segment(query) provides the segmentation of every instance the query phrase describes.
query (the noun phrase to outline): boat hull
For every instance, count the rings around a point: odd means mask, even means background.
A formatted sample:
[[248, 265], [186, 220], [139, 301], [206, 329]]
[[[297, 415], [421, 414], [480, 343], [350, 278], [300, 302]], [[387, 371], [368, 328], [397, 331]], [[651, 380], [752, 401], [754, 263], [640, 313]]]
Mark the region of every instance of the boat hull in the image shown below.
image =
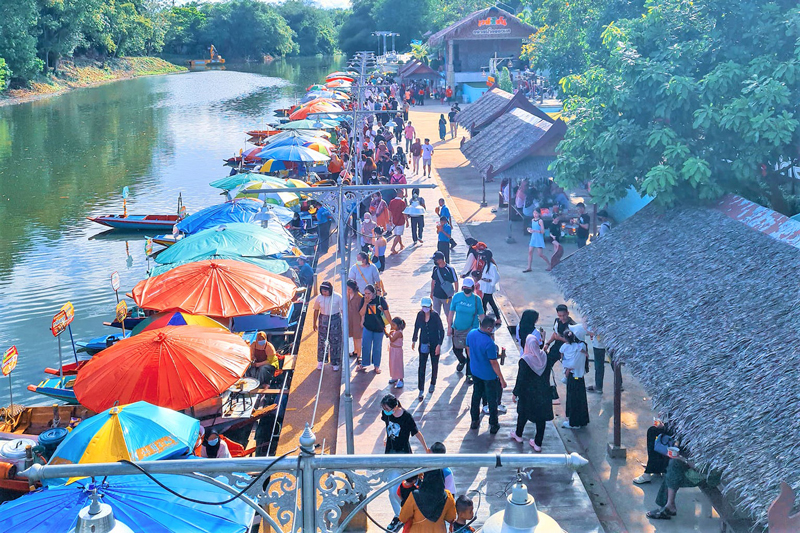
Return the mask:
[[152, 230], [171, 231], [173, 227], [180, 219], [177, 215], [129, 215], [125, 217], [121, 215], [106, 215], [108, 216], [88, 217], [88, 219], [96, 223], [119, 230], [137, 231], [142, 230]]
[[50, 378], [42, 380], [38, 385], [28, 385], [28, 390], [35, 393], [44, 395], [64, 402], [70, 404], [78, 404], [73, 388], [76, 376], [65, 376], [63, 379], [59, 378]]

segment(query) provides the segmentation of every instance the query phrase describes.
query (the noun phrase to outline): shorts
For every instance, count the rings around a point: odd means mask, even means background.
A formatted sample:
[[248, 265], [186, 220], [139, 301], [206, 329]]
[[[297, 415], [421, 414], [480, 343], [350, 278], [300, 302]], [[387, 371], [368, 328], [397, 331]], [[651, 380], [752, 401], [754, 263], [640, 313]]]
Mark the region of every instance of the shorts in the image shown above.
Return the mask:
[[392, 230], [393, 235], [398, 236], [399, 236], [403, 235], [404, 231], [405, 225], [396, 225]]
[[426, 159], [427, 158], [422, 158], [422, 164], [430, 166], [432, 162], [432, 158]]

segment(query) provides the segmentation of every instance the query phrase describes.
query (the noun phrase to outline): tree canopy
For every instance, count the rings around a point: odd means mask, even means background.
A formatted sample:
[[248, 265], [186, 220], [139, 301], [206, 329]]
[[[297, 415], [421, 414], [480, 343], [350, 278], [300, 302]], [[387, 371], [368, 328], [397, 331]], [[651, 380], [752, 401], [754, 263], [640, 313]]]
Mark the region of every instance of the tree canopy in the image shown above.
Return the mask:
[[565, 77], [561, 82], [570, 126], [553, 168], [557, 181], [566, 187], [591, 180], [593, 196], [602, 204], [623, 197], [630, 187], [666, 206], [682, 201], [715, 199], [727, 191], [738, 193], [784, 213], [798, 212], [797, 200], [791, 192], [800, 139], [795, 103], [800, 100], [800, 11], [794, 1], [778, 0], [763, 2], [748, 0], [732, 3], [725, 0], [647, 0], [642, 16], [610, 22], [602, 33], [603, 56], [583, 72]]

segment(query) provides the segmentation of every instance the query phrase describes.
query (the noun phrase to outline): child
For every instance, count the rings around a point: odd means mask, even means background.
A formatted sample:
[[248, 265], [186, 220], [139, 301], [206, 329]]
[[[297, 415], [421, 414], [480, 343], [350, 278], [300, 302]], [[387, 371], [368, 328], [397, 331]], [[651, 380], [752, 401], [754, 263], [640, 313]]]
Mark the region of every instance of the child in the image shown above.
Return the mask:
[[450, 524], [450, 533], [471, 533], [476, 530], [472, 527], [467, 525], [474, 517], [473, 501], [465, 495], [460, 495], [455, 502], [457, 517], [455, 521]]
[[379, 225], [372, 230], [375, 236], [374, 240], [373, 261], [377, 266], [379, 272], [383, 272], [385, 268], [385, 252], [387, 245], [387, 241], [383, 235], [384, 231]]
[[[452, 471], [448, 466], [442, 469], [444, 480], [445, 489], [454, 495], [456, 492], [454, 477]], [[436, 442], [430, 447], [431, 453], [436, 454], [445, 454], [447, 453], [445, 445], [441, 442]]]
[[387, 335], [390, 341], [389, 356], [390, 384], [395, 384], [395, 388], [403, 388], [404, 369], [403, 356], [403, 331], [406, 325], [404, 320], [398, 317], [394, 317], [391, 322], [391, 330]]

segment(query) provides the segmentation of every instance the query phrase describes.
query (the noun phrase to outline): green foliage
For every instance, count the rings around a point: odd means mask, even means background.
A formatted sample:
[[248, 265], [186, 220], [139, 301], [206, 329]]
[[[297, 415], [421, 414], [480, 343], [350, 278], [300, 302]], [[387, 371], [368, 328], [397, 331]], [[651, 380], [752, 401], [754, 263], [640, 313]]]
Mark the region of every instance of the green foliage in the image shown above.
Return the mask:
[[16, 0], [12, 1], [0, 1], [0, 52], [7, 63], [7, 67], [11, 70], [11, 76], [22, 81], [30, 79], [42, 70], [42, 63], [37, 56], [37, 40], [35, 35], [31, 30], [36, 27], [38, 12], [34, 0]]
[[714, 199], [727, 192], [736, 192], [785, 213], [796, 211], [788, 199], [792, 167], [798, 164], [800, 130], [795, 104], [800, 100], [800, 11], [793, 2], [746, 0], [734, 3], [723, 0], [648, 0], [642, 15], [608, 24], [601, 36], [603, 49], [583, 73], [566, 76], [560, 85], [568, 97], [564, 105], [570, 126], [553, 168], [558, 183], [569, 187], [591, 179], [593, 196], [602, 204], [622, 197], [630, 187], [666, 206], [683, 201]]
[[[435, 0], [376, 0], [372, 9], [372, 17], [376, 24], [378, 30], [395, 32], [399, 34], [395, 39], [395, 46], [401, 50], [407, 49], [411, 40], [421, 39], [423, 33], [428, 30], [430, 14], [435, 5]], [[391, 46], [391, 39], [387, 37], [387, 46]]]
[[429, 48], [426, 42], [422, 44], [411, 44], [411, 53], [414, 58], [420, 61], [428, 63], [427, 62], [429, 54]]
[[309, 56], [318, 54], [329, 55], [335, 51], [337, 36], [335, 32], [333, 19], [329, 12], [320, 9], [302, 0], [289, 0], [279, 6], [278, 11], [296, 35], [295, 40], [297, 44], [296, 53], [302, 56]]
[[509, 93], [513, 93], [514, 91], [513, 83], [511, 79], [510, 73], [507, 67], [503, 67], [500, 73], [498, 84], [499, 88]]
[[36, 29], [38, 36], [38, 47], [39, 57], [44, 61], [46, 70], [51, 67], [56, 70], [59, 59], [64, 55], [69, 55], [80, 42], [84, 23], [99, 6], [99, 2], [90, 0], [37, 0], [39, 14]]
[[348, 55], [351, 55], [357, 51], [362, 50], [376, 50], [377, 38], [372, 36], [372, 32], [377, 30], [377, 24], [372, 14], [373, 8], [375, 4], [375, 0], [353, 0], [351, 10], [341, 25], [339, 32], [339, 48]]
[[6, 63], [5, 59], [0, 58], [0, 92], [6, 89], [10, 80], [11, 72]]
[[435, 0], [434, 4], [431, 10], [430, 17], [428, 24], [428, 29], [433, 32], [438, 31], [466, 17], [476, 11], [493, 6], [497, 3], [491, 0]]
[[203, 4], [202, 11], [206, 14], [207, 22], [204, 26], [204, 47], [213, 43], [225, 58], [250, 58], [257, 59], [264, 55], [285, 55], [295, 52], [294, 33], [285, 20], [272, 6], [256, 0], [236, 0], [224, 3]]
[[195, 52], [203, 46], [198, 42], [198, 38], [203, 30], [207, 19], [206, 14], [199, 10], [197, 5], [186, 5], [182, 6], [173, 6], [167, 14], [167, 20], [169, 24], [169, 30], [166, 38], [165, 49], [173, 53], [180, 54], [186, 54]]

